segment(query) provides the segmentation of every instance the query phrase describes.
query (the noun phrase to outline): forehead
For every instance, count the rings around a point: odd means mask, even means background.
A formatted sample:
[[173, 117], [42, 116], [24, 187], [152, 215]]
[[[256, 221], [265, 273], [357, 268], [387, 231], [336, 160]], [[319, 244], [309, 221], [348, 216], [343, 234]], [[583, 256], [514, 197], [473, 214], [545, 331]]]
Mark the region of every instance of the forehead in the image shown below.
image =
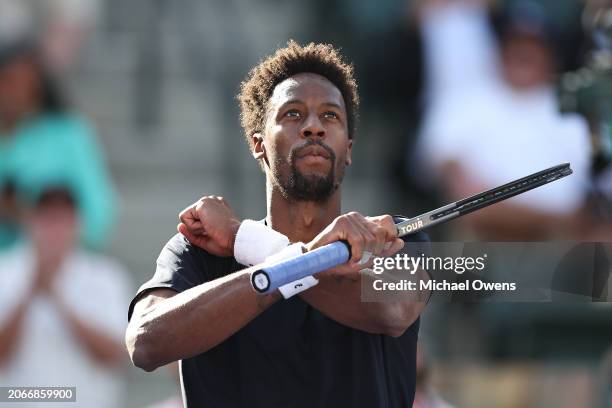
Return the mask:
[[300, 101], [305, 102], [314, 101], [318, 103], [333, 103], [345, 108], [344, 100], [340, 91], [333, 83], [326, 78], [320, 75], [311, 73], [300, 73], [289, 78], [281, 82], [275, 87], [269, 102], [272, 109], [277, 108], [290, 101]]

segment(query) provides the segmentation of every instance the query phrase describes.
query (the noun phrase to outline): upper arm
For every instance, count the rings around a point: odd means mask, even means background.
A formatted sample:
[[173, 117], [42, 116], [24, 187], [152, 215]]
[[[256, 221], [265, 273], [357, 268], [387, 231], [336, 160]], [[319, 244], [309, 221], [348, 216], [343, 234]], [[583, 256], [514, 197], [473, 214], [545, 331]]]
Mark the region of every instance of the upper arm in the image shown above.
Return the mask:
[[[136, 305], [140, 303], [139, 308], [148, 303], [152, 305], [161, 299], [167, 298], [171, 294], [179, 293], [201, 284], [210, 279], [206, 272], [206, 266], [197, 248], [190, 245], [180, 234], [176, 234], [163, 248], [157, 260], [155, 272], [151, 279], [142, 285], [130, 303], [128, 310], [128, 320], [131, 320], [133, 314], [136, 310]], [[160, 293], [165, 293], [166, 297], [161, 297]], [[142, 301], [148, 299], [146, 303]]]
[[143, 292], [135, 299], [133, 308], [132, 315], [133, 320], [137, 320], [141, 316], [148, 310], [149, 310], [159, 303], [171, 297], [175, 296], [178, 292], [172, 289], [161, 288], [158, 288]]
[[[143, 332], [142, 323], [142, 318], [150, 311], [165, 300], [177, 294], [174, 290], [162, 288], [157, 288], [142, 292], [133, 300], [133, 313], [129, 313], [131, 318], [125, 333], [125, 344], [131, 359], [137, 366], [142, 367], [143, 361], [147, 361], [146, 354], [142, 347], [137, 346], [138, 339]], [[151, 370], [155, 368], [154, 366]]]

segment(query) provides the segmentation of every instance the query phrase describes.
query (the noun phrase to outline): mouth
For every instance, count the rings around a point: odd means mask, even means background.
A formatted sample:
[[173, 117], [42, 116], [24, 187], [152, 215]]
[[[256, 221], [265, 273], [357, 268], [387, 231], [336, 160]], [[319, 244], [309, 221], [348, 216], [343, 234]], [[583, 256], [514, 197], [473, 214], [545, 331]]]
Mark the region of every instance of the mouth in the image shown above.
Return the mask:
[[312, 145], [301, 149], [296, 157], [299, 159], [305, 159], [307, 158], [313, 160], [329, 160], [330, 156], [328, 152], [322, 147], [318, 145]]
[[309, 154], [297, 157], [296, 162], [300, 167], [304, 166], [307, 168], [328, 168], [330, 163], [330, 159], [319, 155]]

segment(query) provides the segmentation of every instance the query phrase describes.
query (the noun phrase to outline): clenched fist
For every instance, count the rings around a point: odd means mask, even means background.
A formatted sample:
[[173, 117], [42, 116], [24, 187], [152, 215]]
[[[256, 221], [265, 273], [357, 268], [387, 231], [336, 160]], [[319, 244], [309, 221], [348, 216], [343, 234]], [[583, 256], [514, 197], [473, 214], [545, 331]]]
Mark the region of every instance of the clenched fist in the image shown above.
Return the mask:
[[193, 244], [201, 248], [214, 255], [226, 257], [233, 256], [233, 251], [235, 238], [241, 222], [236, 217], [233, 211], [224, 198], [217, 196], [205, 196], [196, 202], [182, 211], [179, 216], [181, 222], [177, 226], [178, 231], [182, 234]]
[[369, 267], [373, 256], [391, 256], [404, 247], [404, 241], [398, 235], [393, 219], [390, 215], [385, 215], [373, 217], [365, 217], [355, 211], [338, 217], [311, 241], [305, 245], [309, 251], [332, 242], [343, 240], [349, 243], [351, 250], [351, 258], [348, 263], [326, 271], [334, 275], [354, 275], [362, 269]]

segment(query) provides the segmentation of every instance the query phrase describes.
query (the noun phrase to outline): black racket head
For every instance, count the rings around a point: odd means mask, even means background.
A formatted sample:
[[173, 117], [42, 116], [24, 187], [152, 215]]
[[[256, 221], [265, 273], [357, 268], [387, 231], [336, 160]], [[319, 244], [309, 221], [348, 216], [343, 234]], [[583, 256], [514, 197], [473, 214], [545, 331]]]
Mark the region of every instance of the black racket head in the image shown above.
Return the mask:
[[416, 225], [411, 229], [416, 231], [435, 225], [440, 222], [444, 222], [488, 206], [570, 175], [573, 173], [569, 163], [563, 163], [510, 182], [503, 185], [483, 192], [421, 215], [417, 217], [412, 218], [401, 215], [394, 215], [393, 217], [396, 224], [409, 221], [424, 220], [422, 224]]
[[570, 175], [573, 173], [569, 163], [563, 163], [516, 180], [456, 202], [456, 206], [451, 209], [437, 213], [432, 215], [432, 219], [440, 218], [452, 212], [458, 212], [461, 216], [520, 194]]

